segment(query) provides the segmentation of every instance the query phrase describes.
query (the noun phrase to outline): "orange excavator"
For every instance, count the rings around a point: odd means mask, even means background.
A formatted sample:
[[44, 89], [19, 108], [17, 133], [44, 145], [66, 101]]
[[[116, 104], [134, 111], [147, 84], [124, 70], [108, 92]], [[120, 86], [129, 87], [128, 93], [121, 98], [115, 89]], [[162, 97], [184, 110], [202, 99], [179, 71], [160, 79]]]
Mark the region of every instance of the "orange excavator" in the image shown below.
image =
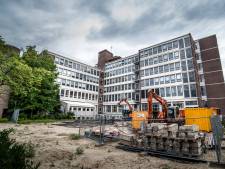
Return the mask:
[[128, 106], [128, 110], [124, 110], [122, 111], [124, 119], [125, 118], [131, 118], [132, 116], [133, 109], [132, 106], [131, 106], [126, 98], [124, 98], [120, 100], [118, 104], [120, 107], [122, 102], [123, 104], [123, 102]]
[[[167, 101], [161, 97], [157, 95], [154, 91], [152, 89], [148, 91], [148, 120], [150, 121], [151, 118], [155, 118], [165, 120], [169, 121], [168, 120], [175, 122], [175, 120], [178, 116], [180, 118], [184, 117], [183, 111], [180, 111], [178, 107], [176, 106], [172, 106], [168, 107]], [[153, 98], [157, 101], [162, 105], [162, 112], [157, 113], [158, 115], [154, 117], [153, 114], [154, 114], [152, 106], [153, 102]]]

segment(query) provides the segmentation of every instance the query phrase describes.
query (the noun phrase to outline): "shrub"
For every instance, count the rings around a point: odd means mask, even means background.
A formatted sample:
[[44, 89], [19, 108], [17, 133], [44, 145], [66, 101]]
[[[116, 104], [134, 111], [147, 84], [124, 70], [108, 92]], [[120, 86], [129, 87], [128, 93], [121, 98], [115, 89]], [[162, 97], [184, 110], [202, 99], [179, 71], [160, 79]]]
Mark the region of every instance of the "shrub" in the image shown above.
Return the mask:
[[6, 123], [10, 121], [6, 118], [0, 118], [0, 123]]
[[84, 149], [80, 146], [76, 148], [76, 152], [75, 153], [76, 155], [80, 155], [84, 153]]
[[70, 137], [70, 139], [75, 140], [76, 140], [80, 139], [80, 135], [78, 134], [71, 134]]
[[12, 169], [37, 169], [40, 165], [40, 163], [34, 164], [34, 162], [29, 158], [32, 157], [35, 155], [34, 147], [31, 143], [25, 144], [27, 143], [22, 144], [18, 143], [13, 139], [10, 139], [9, 136], [10, 133], [14, 132], [14, 129], [5, 129], [2, 131], [0, 131], [0, 160], [1, 168]]

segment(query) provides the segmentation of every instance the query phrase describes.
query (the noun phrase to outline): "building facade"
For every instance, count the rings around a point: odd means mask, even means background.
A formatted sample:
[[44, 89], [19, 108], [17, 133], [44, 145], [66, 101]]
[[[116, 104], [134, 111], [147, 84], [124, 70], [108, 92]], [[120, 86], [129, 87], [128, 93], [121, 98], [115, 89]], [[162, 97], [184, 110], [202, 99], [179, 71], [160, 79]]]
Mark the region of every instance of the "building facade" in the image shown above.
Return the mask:
[[70, 112], [74, 113], [75, 117], [80, 118], [93, 118], [97, 115], [98, 105], [98, 100], [99, 80], [99, 76], [100, 72], [98, 68], [90, 66], [54, 53], [49, 52], [54, 58], [58, 73], [59, 73], [57, 80], [57, 82], [60, 86], [60, 91], [59, 96], [60, 94], [61, 107], [62, 111], [66, 112]]
[[[118, 106], [118, 102], [123, 98], [127, 98], [132, 107], [136, 110], [147, 110], [147, 90], [154, 89], [156, 93], [167, 100], [169, 106], [179, 106], [180, 108], [191, 107], [203, 107], [207, 106], [214, 107], [219, 107], [224, 114], [225, 112], [225, 86], [219, 52], [216, 37], [215, 35], [195, 40], [190, 33], [182, 36], [154, 45], [141, 49], [137, 53], [130, 56], [124, 57], [115, 56], [110, 52], [106, 50], [99, 52], [97, 67], [93, 67], [62, 56], [53, 53], [59, 74], [57, 82], [60, 84], [60, 96], [62, 103], [62, 110], [66, 112], [70, 111], [74, 113], [76, 117], [86, 117], [91, 118], [99, 114], [104, 114], [118, 118], [122, 118], [122, 110], [127, 109], [126, 105]], [[152, 108], [160, 110], [161, 106], [155, 101]]]

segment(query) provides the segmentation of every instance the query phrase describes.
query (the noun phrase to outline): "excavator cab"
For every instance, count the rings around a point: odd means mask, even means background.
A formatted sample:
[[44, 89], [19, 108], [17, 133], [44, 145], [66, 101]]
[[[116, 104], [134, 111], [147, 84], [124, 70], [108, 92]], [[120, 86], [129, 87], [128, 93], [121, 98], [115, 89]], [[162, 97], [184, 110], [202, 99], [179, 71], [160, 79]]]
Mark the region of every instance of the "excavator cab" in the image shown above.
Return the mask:
[[121, 102], [122, 104], [123, 102], [128, 106], [128, 110], [126, 109], [122, 110], [123, 119], [126, 120], [130, 121], [132, 119], [132, 115], [133, 109], [131, 105], [129, 103], [126, 98], [123, 98], [123, 100], [122, 98], [118, 104], [118, 106], [121, 106]]
[[167, 118], [174, 119], [178, 117], [179, 113], [179, 107], [175, 106], [170, 106], [169, 108], [168, 106], [167, 117]]

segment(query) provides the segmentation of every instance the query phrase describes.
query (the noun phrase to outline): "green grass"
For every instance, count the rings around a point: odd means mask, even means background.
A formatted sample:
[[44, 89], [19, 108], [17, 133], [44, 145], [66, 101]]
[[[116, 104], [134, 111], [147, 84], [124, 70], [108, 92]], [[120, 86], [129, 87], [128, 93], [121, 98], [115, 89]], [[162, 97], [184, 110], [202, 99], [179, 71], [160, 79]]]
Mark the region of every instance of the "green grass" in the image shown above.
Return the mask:
[[[18, 123], [19, 124], [25, 124], [40, 123], [50, 123], [62, 121], [65, 121], [66, 119], [65, 120], [59, 119], [61, 120], [57, 119], [22, 119], [20, 120], [19, 118]], [[6, 118], [0, 118], [0, 123], [11, 123], [11, 121]]]
[[6, 118], [0, 118], [0, 123], [6, 123], [10, 121]]
[[80, 139], [80, 135], [78, 134], [71, 134], [70, 137], [70, 139], [75, 140], [76, 140]]

